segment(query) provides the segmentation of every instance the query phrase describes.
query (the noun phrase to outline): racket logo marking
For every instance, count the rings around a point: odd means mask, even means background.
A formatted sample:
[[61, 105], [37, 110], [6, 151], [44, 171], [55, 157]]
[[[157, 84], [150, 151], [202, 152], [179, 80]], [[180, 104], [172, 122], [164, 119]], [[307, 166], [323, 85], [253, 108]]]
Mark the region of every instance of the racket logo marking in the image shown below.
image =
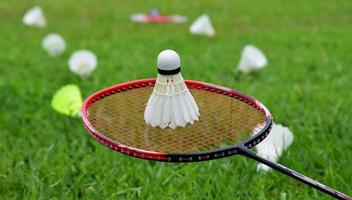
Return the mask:
[[233, 149], [235, 150], [230, 150], [226, 153], [228, 153], [228, 155], [232, 155], [237, 153], [237, 149]]
[[198, 156], [198, 160], [202, 160], [206, 159], [206, 160], [210, 158], [210, 155], [207, 155], [203, 156]]

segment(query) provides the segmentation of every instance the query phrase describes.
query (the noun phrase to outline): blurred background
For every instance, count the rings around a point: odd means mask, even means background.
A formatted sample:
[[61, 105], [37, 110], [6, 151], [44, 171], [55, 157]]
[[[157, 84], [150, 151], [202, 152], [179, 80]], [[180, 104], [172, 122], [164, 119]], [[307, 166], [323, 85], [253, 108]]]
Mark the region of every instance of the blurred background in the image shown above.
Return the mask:
[[[256, 98], [268, 107], [277, 122], [289, 127], [293, 131], [295, 139], [290, 148], [284, 153], [279, 162], [304, 174], [351, 195], [352, 172], [350, 168], [352, 161], [352, 132], [350, 128], [352, 117], [352, 96], [351, 89], [352, 59], [351, 55], [352, 43], [352, 2], [348, 0], [334, 1], [276, 1], [246, 0], [166, 1], [98, 1], [88, 0], [76, 1], [62, 0], [40, 1], [24, 1], [0, 0], [0, 11], [0, 196], [4, 199], [223, 199], [329, 199], [329, 197], [275, 171], [257, 173], [255, 161], [238, 156], [206, 162], [186, 164], [173, 164], [152, 162], [128, 157], [117, 153], [101, 145], [88, 135], [84, 129], [80, 118], [67, 117], [56, 112], [50, 107], [50, 101], [56, 90], [66, 84], [77, 84], [81, 89], [83, 98], [102, 88], [130, 80], [156, 77], [156, 58], [159, 52], [165, 49], [174, 49], [180, 54], [184, 78], [213, 83], [236, 89]], [[265, 53], [269, 61], [267, 67], [255, 73], [236, 75], [232, 73], [239, 61], [242, 49], [246, 44], [253, 44]], [[95, 72], [89, 77], [80, 78], [71, 73], [67, 61], [71, 53], [78, 49], [89, 49], [97, 55], [98, 63]], [[129, 18], [132, 13], [147, 12], [156, 7], [163, 14], [180, 14], [188, 17], [189, 21], [183, 24], [139, 24], [131, 22]], [[67, 49], [62, 55], [52, 58], [41, 47], [42, 38], [51, 32], [58, 32], [65, 38]], [[204, 13], [208, 13], [217, 35], [211, 38], [192, 35], [188, 30], [191, 22]], [[25, 12], [35, 6], [41, 6], [47, 21], [47, 26], [40, 29], [26, 26], [21, 22]]]

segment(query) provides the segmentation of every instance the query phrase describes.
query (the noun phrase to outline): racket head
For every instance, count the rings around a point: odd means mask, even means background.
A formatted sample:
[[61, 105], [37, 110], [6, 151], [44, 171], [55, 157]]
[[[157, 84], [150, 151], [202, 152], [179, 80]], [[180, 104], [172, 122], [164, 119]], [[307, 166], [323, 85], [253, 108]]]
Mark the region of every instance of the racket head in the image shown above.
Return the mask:
[[200, 120], [192, 124], [174, 129], [169, 128], [163, 129], [146, 125], [143, 118], [146, 104], [154, 86], [156, 79], [142, 79], [115, 85], [97, 92], [87, 98], [84, 102], [81, 110], [83, 123], [89, 134], [102, 144], [114, 150], [129, 156], [150, 160], [170, 162], [187, 162], [202, 161], [220, 158], [237, 154], [239, 145], [252, 148], [266, 138], [272, 127], [272, 116], [266, 107], [258, 101], [235, 90], [207, 83], [189, 80], [184, 81], [195, 99], [200, 109]]

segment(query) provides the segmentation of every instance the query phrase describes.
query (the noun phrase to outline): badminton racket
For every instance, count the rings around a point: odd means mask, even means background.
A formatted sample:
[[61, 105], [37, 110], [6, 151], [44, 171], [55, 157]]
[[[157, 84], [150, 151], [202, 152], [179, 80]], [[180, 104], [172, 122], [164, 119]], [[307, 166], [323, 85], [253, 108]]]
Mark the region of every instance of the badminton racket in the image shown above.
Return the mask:
[[250, 149], [265, 139], [270, 132], [273, 120], [272, 116], [266, 107], [258, 101], [237, 91], [212, 84], [194, 81], [185, 81], [200, 109], [200, 119], [195, 124], [174, 129], [168, 128], [164, 129], [151, 127], [144, 122], [144, 110], [155, 83], [155, 79], [146, 79], [123, 83], [102, 90], [88, 97], [83, 104], [82, 109], [83, 124], [91, 136], [104, 145], [114, 150], [130, 156], [150, 160], [169, 162], [188, 162], [203, 161], [221, 158], [238, 154], [255, 160], [281, 172], [286, 175], [334, 197], [338, 199], [352, 199], [351, 197], [275, 162], [272, 162], [257, 155]]

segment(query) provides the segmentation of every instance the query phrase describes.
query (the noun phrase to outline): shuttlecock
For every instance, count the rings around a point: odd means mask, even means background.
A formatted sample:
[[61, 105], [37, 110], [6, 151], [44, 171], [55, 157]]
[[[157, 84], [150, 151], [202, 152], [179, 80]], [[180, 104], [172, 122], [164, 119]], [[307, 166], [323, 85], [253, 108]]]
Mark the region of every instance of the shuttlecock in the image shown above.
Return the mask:
[[42, 41], [42, 48], [51, 56], [57, 56], [63, 53], [64, 52], [66, 47], [64, 39], [62, 36], [56, 33], [49, 33]]
[[265, 55], [263, 54], [261, 50], [252, 45], [246, 45], [243, 50], [242, 52], [240, 61], [237, 67], [237, 70], [244, 73], [250, 73], [250, 72], [258, 70], [266, 66], [267, 64], [267, 59]]
[[91, 74], [95, 69], [97, 65], [97, 59], [94, 53], [88, 50], [81, 50], [74, 52], [70, 57], [68, 62], [70, 70], [74, 73], [80, 76], [87, 76]]
[[83, 102], [80, 90], [78, 86], [74, 85], [66, 85], [59, 89], [54, 95], [51, 102], [51, 105], [54, 110], [60, 113], [71, 116], [79, 116], [82, 103]]
[[[284, 150], [285, 150], [292, 144], [293, 140], [293, 135], [291, 131], [286, 127], [283, 126], [279, 124], [273, 124], [272, 130], [271, 131], [269, 135], [260, 143], [256, 145], [257, 154], [262, 157], [274, 162], [276, 162], [282, 154]], [[257, 165], [257, 171], [261, 170], [265, 171], [269, 171], [271, 168], [264, 164], [261, 163]]]
[[175, 128], [179, 126], [184, 128], [188, 123], [192, 124], [199, 119], [199, 109], [192, 95], [186, 85], [180, 71], [180, 59], [177, 53], [172, 50], [164, 50], [159, 55], [157, 60], [158, 70], [158, 74], [153, 91], [149, 99], [145, 111], [144, 116], [145, 122], [153, 127], [167, 128], [165, 127]]
[[45, 27], [47, 23], [45, 17], [41, 8], [42, 7], [36, 6], [26, 12], [23, 18], [23, 23], [26, 25], [36, 27], [41, 27], [39, 28]]
[[204, 35], [210, 37], [216, 36], [215, 35], [215, 31], [212, 24], [210, 19], [208, 15], [204, 14], [205, 15], [202, 15], [195, 20], [190, 27], [189, 32], [190, 30], [190, 33], [198, 35]]

